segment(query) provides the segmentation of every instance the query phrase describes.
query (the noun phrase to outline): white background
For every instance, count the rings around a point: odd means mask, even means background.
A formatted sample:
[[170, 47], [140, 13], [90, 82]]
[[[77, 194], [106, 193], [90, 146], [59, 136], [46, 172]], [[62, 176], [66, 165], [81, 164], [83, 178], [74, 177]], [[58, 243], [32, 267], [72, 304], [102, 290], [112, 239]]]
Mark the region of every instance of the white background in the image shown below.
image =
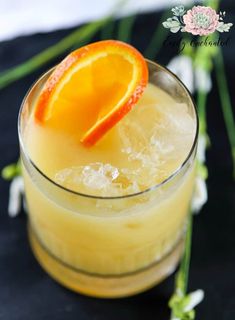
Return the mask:
[[[8, 40], [21, 35], [25, 35], [40, 32], [48, 32], [53, 30], [72, 27], [80, 24], [89, 21], [102, 17], [106, 14], [110, 13], [115, 7], [118, 1], [119, 0], [0, 0], [0, 41]], [[172, 7], [177, 4], [183, 4], [193, 2], [189, 0], [180, 1], [170, 0], [130, 0], [124, 5], [118, 6], [117, 15], [125, 15], [129, 13], [156, 10], [168, 6]]]

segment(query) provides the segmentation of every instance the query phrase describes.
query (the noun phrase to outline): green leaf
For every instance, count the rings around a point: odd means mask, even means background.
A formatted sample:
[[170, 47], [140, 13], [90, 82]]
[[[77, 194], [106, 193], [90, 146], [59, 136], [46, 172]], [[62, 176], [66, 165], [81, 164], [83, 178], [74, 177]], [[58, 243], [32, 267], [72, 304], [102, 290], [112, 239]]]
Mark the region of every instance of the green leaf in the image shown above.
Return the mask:
[[[217, 55], [218, 51], [218, 47], [215, 45], [210, 46], [210, 45], [203, 45], [198, 47], [195, 53], [194, 64], [195, 68], [201, 68], [208, 72], [212, 70], [213, 66], [213, 58]], [[211, 42], [212, 43], [216, 42], [218, 39], [218, 33], [214, 33], [206, 37], [200, 37], [200, 41], [207, 41], [208, 44]]]
[[220, 48], [219, 51], [215, 58], [215, 66], [216, 76], [218, 87], [220, 98], [222, 110], [228, 136], [230, 145], [232, 158], [233, 162], [233, 175], [235, 180], [235, 120], [230, 96], [228, 86], [225, 70], [224, 62], [223, 58], [222, 51]]
[[168, 18], [167, 20], [162, 23], [165, 28], [170, 28], [168, 29], [175, 28], [180, 28], [181, 26], [181, 25], [179, 21], [172, 18]]
[[200, 134], [206, 135], [207, 129], [206, 109], [207, 95], [208, 94], [204, 91], [201, 91], [201, 90], [197, 92], [197, 104], [199, 120], [200, 124], [199, 128]]
[[170, 30], [172, 33], [177, 33], [181, 28], [181, 26], [177, 26], [175, 27], [171, 27]]
[[56, 44], [41, 52], [25, 62], [2, 73], [0, 73], [0, 89], [1, 89], [27, 75], [41, 67], [70, 48], [75, 44], [83, 41], [94, 36], [97, 31], [109, 21], [110, 21], [111, 17], [107, 17], [98, 21], [88, 24], [79, 28], [71, 33]]
[[218, 9], [220, 0], [207, 0], [205, 4], [205, 5], [210, 7], [216, 10]]
[[15, 177], [21, 175], [21, 166], [19, 161], [16, 163], [15, 163], [8, 165], [2, 169], [1, 175], [3, 179], [7, 180], [11, 180]]
[[208, 171], [207, 166], [203, 164], [198, 161], [198, 169], [197, 167], [198, 173], [203, 180], [207, 180], [208, 176]]
[[184, 309], [188, 302], [189, 297], [186, 295], [188, 284], [189, 268], [190, 264], [191, 252], [192, 228], [192, 213], [190, 212], [188, 216], [188, 221], [184, 253], [180, 265], [179, 269], [176, 275], [175, 282], [175, 288], [174, 293], [169, 302], [169, 306], [172, 312], [172, 318], [178, 318], [182, 320], [190, 319], [194, 319], [194, 312], [184, 312]]
[[229, 23], [219, 22], [218, 26], [217, 26], [216, 30], [223, 33], [224, 32], [229, 32], [230, 29], [233, 25], [233, 23]]
[[101, 38], [102, 40], [111, 39], [114, 37], [114, 32], [115, 22], [112, 20], [110, 21], [106, 24], [104, 26], [101, 30]]
[[123, 41], [129, 43], [131, 39], [131, 35], [134, 24], [136, 17], [136, 15], [131, 15], [133, 16], [130, 16], [123, 18], [119, 21], [118, 27], [118, 31], [117, 38], [118, 40]]
[[158, 23], [154, 33], [150, 41], [148, 46], [144, 52], [144, 56], [148, 58], [149, 59], [153, 60], [160, 49], [169, 32], [169, 29], [165, 28], [162, 27], [163, 22], [167, 19], [168, 13], [167, 11], [163, 13]]

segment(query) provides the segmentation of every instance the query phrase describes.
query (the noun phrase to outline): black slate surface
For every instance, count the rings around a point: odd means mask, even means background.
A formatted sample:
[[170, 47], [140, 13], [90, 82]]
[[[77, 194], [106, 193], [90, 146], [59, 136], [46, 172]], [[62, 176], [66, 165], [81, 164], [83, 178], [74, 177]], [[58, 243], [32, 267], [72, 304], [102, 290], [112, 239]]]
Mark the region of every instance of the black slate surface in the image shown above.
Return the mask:
[[[53, 281], [40, 267], [31, 253], [28, 243], [26, 231], [26, 218], [24, 214], [14, 219], [10, 219], [7, 214], [8, 186], [7, 182], [0, 180], [0, 197], [1, 201], [0, 214], [0, 320], [47, 320], [51, 319], [56, 320], [127, 320], [131, 319], [142, 320], [165, 320], [169, 318], [167, 303], [173, 289], [173, 276], [157, 287], [134, 297], [115, 300], [105, 300], [90, 298], [70, 292]], [[206, 296], [204, 301], [197, 309], [197, 319], [208, 320], [235, 320], [235, 186], [232, 176], [232, 165], [226, 133], [223, 121], [215, 79], [213, 74], [214, 86], [208, 101], [208, 126], [212, 145], [208, 153], [209, 178], [208, 183], [209, 201], [202, 211], [200, 215], [195, 218], [193, 240], [193, 251], [190, 274], [190, 290], [201, 288], [205, 290]], [[49, 65], [0, 91], [0, 168], [18, 159], [18, 143], [16, 125], [18, 110], [23, 97], [30, 85]], [[34, 54], [56, 42], [69, 32], [68, 30], [19, 38], [8, 42], [0, 43], [0, 71], [23, 61]], [[143, 52], [159, 19], [159, 13], [139, 16], [135, 24], [135, 31], [131, 42]], [[229, 34], [230, 40], [228, 46], [224, 48], [227, 75], [233, 104], [235, 99], [234, 89], [235, 77], [235, 27]], [[163, 47], [155, 60], [165, 65], [178, 49]], [[231, 1], [223, 1], [223, 10], [227, 10], [227, 20], [234, 22], [235, 10], [235, 3]], [[52, 66], [57, 62], [53, 61]]]

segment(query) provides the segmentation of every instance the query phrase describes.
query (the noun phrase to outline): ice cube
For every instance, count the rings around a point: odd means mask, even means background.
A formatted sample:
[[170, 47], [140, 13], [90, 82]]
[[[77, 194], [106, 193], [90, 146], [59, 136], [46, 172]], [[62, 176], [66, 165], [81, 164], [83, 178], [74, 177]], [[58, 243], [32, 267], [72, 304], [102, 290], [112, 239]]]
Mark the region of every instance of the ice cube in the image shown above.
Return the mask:
[[55, 175], [55, 181], [64, 186], [77, 190], [85, 187], [87, 189], [98, 190], [107, 189], [113, 181], [118, 177], [119, 173], [118, 169], [114, 167], [109, 164], [105, 164], [98, 162], [84, 166], [80, 166], [68, 168], [63, 169]]
[[54, 179], [59, 183], [71, 189], [84, 193], [100, 196], [118, 196], [140, 192], [161, 182], [176, 170], [186, 157], [192, 143], [192, 136], [195, 131], [195, 125], [191, 116], [188, 112], [188, 108], [185, 104], [173, 102], [172, 103], [158, 104], [151, 103], [135, 107], [118, 123], [116, 127], [120, 142], [121, 157], [118, 154], [119, 166], [108, 163], [95, 162], [82, 166], [67, 168], [57, 173]]
[[85, 166], [82, 172], [82, 181], [84, 185], [91, 189], [106, 189], [112, 182], [114, 180], [118, 177], [119, 173], [117, 168], [114, 167], [109, 164], [105, 164], [97, 162], [92, 164], [88, 166]]
[[84, 193], [100, 196], [119, 196], [127, 194], [136, 193], [141, 191], [138, 179], [140, 179], [139, 171], [132, 170], [128, 169], [119, 169], [115, 167], [110, 164], [105, 164], [98, 162], [84, 166], [80, 166], [76, 167], [66, 168], [62, 170], [55, 175], [55, 181], [60, 184], [70, 189]]

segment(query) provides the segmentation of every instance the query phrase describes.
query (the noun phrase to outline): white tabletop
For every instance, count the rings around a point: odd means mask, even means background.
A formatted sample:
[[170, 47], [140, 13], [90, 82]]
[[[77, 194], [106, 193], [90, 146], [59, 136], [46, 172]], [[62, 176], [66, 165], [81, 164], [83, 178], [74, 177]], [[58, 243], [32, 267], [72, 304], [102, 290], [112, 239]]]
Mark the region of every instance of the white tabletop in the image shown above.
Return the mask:
[[[118, 2], [118, 0], [42, 0], [38, 1], [34, 0], [0, 0], [0, 41], [11, 39], [18, 36], [31, 34], [39, 32], [48, 32], [59, 29], [68, 28], [102, 17], [107, 14], [110, 13]], [[130, 0], [124, 5], [118, 6], [117, 15], [121, 16], [136, 12], [144, 12], [161, 9], [169, 5], [172, 7], [179, 3], [179, 1], [175, 0], [168, 1], [166, 0]], [[188, 0], [180, 1], [183, 4], [193, 2]]]

